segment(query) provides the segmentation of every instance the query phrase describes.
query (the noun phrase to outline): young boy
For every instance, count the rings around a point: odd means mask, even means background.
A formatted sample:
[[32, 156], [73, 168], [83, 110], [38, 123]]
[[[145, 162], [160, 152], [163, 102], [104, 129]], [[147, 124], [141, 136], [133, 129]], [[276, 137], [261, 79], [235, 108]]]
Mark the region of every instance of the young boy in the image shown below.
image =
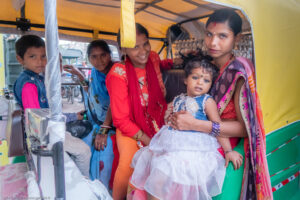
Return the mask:
[[[42, 38], [35, 35], [24, 35], [17, 41], [15, 45], [16, 53], [16, 57], [20, 64], [24, 67], [24, 71], [20, 74], [14, 85], [14, 94], [16, 100], [25, 111], [28, 108], [47, 108], [49, 107], [46, 95], [46, 89], [44, 83], [44, 77], [38, 74], [44, 72], [47, 63], [45, 47], [45, 43]], [[89, 146], [82, 141], [82, 140], [72, 136], [70, 133], [66, 132], [64, 147], [65, 151], [69, 153], [73, 159], [79, 169], [84, 176], [89, 177], [89, 172], [90, 160], [91, 154]]]

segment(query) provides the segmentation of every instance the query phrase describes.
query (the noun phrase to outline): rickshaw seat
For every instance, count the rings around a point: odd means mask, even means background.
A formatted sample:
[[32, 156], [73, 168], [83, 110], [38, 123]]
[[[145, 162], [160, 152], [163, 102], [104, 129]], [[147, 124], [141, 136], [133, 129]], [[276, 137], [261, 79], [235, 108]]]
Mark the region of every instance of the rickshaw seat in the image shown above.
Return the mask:
[[166, 98], [167, 103], [169, 103], [178, 95], [182, 93], [186, 93], [186, 87], [184, 83], [184, 78], [185, 74], [183, 69], [173, 69], [169, 70], [166, 70], [162, 72], [163, 80], [166, 90]]
[[9, 157], [20, 156], [24, 155], [24, 146], [25, 138], [23, 120], [23, 113], [21, 109], [12, 110], [10, 106], [8, 113], [8, 120], [7, 125], [6, 134], [8, 145], [8, 155]]

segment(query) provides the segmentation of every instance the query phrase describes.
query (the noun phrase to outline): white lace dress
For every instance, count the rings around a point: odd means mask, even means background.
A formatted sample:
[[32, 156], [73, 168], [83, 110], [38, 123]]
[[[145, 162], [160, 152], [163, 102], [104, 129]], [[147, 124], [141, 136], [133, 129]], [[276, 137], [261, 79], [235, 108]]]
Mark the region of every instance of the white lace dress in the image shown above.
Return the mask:
[[[157, 198], [165, 200], [189, 200], [208, 199], [221, 193], [224, 178], [226, 170], [224, 166], [226, 161], [217, 150], [220, 146], [216, 139], [208, 134], [194, 131], [181, 131], [175, 130], [165, 124], [161, 129], [152, 139], [149, 146], [140, 149], [135, 155], [132, 161], [132, 165], [134, 171], [130, 181], [137, 189], [145, 190], [152, 195]], [[193, 98], [183, 94], [174, 98], [173, 105], [173, 109], [175, 113], [181, 110], [186, 110], [191, 113], [196, 119], [207, 120], [204, 108], [206, 100], [211, 97], [207, 95], [198, 96]]]

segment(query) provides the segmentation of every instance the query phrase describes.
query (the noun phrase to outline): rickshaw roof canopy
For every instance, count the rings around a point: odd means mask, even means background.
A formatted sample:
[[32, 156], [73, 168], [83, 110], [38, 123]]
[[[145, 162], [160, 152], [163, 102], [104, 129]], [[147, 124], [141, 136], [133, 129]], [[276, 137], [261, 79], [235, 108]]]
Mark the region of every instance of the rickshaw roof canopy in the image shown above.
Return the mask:
[[[103, 33], [117, 33], [120, 26], [120, 0], [113, 0], [109, 1], [105, 0], [57, 0], [57, 14], [59, 26], [69, 27], [93, 31], [99, 31]], [[135, 13], [136, 21], [146, 26], [150, 31], [151, 37], [155, 37], [164, 38], [168, 27], [173, 24], [180, 22], [184, 20], [203, 15], [209, 14], [214, 10], [223, 6], [207, 2], [191, 0], [174, 0], [170, 1], [162, 0], [135, 0]], [[43, 0], [26, 0], [24, 15], [26, 19], [29, 19], [32, 24], [44, 24], [44, 20], [43, 16], [44, 12], [43, 4]], [[16, 18], [21, 18], [21, 12], [17, 3], [22, 1], [3, 0], [1, 4], [0, 12], [1, 20], [8, 21], [16, 21]], [[77, 31], [60, 31], [63, 33], [70, 35], [76, 35], [90, 38], [93, 37], [93, 33], [89, 33]], [[99, 38], [109, 39], [116, 38], [106, 34], [100, 34]], [[33, 27], [30, 29], [37, 30], [39, 29]]]
[[[135, 17], [136, 21], [144, 25], [149, 31], [150, 37], [159, 38], [165, 38], [168, 27], [174, 24], [197, 17], [204, 17], [196, 21], [201, 23], [194, 24], [195, 31], [201, 30], [201, 25], [205, 24], [207, 15], [211, 14], [215, 10], [224, 7], [232, 7], [240, 10], [245, 22], [248, 20], [250, 24], [245, 23], [244, 30], [248, 30], [252, 32], [254, 43], [257, 89], [259, 94], [262, 108], [266, 132], [269, 133], [300, 119], [300, 108], [299, 104], [300, 94], [300, 84], [298, 83], [300, 72], [300, 56], [298, 55], [300, 51], [300, 0], [250, 0], [252, 1], [243, 0], [135, 0]], [[118, 31], [120, 26], [120, 0], [57, 0], [57, 9], [58, 25], [66, 29], [71, 28], [77, 30], [59, 30], [61, 38], [67, 38], [75, 40], [82, 40], [89, 41], [96, 38], [111, 40], [117, 40], [115, 35]], [[23, 33], [16, 29], [16, 18], [23, 18], [28, 19], [33, 26], [30, 27], [31, 31], [44, 31], [42, 26], [44, 23], [44, 5], [43, 0], [25, 0], [25, 8], [23, 12], [20, 6], [24, 0], [2, 0], [0, 10], [0, 32], [5, 33]], [[163, 43], [158, 39], [152, 41], [153, 50], [159, 50]], [[101, 34], [94, 34], [99, 31]]]

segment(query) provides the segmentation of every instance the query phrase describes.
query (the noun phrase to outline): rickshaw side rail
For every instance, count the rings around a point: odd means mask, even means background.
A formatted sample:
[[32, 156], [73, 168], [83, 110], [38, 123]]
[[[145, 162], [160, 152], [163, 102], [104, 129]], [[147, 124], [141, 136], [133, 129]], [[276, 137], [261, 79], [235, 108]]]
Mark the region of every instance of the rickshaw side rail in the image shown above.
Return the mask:
[[266, 150], [270, 176], [271, 176], [271, 182], [274, 198], [275, 199], [289, 199], [293, 198], [298, 199], [300, 198], [300, 192], [295, 193], [295, 191], [299, 191], [300, 183], [299, 175], [300, 169], [300, 120], [276, 131], [266, 136]]

